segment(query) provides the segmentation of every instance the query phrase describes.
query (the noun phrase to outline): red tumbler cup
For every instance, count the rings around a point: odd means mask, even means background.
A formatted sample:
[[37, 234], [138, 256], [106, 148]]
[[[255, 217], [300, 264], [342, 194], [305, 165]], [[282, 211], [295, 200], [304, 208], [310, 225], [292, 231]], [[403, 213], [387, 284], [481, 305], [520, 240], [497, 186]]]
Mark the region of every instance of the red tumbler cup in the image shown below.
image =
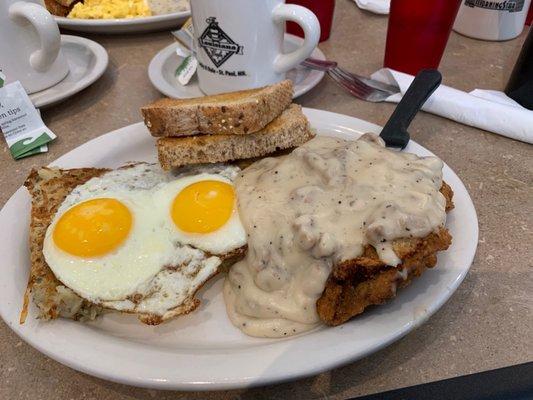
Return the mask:
[[422, 69], [437, 69], [439, 65], [460, 5], [461, 0], [391, 0], [384, 64], [385, 67], [415, 75]]
[[[287, 4], [294, 4], [302, 6], [313, 12], [317, 17], [320, 23], [321, 31], [320, 42], [327, 40], [330, 35], [334, 12], [335, 0], [287, 0]], [[293, 22], [287, 22], [287, 32], [296, 35], [300, 37], [304, 37], [303, 32], [299, 25]]]

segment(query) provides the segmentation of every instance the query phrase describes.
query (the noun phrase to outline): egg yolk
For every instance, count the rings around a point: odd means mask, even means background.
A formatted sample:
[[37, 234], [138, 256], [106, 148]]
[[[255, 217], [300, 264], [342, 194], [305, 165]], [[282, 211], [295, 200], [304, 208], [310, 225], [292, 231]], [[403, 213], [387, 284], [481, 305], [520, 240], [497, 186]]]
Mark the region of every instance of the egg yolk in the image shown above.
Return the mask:
[[175, 198], [171, 207], [171, 217], [177, 227], [183, 231], [193, 233], [209, 233], [217, 230], [227, 222], [233, 212], [235, 197], [233, 186], [227, 183], [213, 180], [207, 180], [194, 183], [183, 189]]
[[62, 215], [56, 224], [53, 234], [54, 243], [62, 250], [72, 255], [82, 257], [95, 257], [103, 255], [112, 251], [122, 244], [127, 237], [132, 227], [132, 215], [129, 209], [121, 202], [112, 198], [97, 198], [80, 203], [71, 208]]

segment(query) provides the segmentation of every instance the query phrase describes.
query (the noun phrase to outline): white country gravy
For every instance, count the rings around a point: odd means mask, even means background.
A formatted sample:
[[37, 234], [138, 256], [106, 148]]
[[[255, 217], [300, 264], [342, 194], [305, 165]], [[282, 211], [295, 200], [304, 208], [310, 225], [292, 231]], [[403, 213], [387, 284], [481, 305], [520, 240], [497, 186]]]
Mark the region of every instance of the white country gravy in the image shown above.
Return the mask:
[[248, 335], [262, 337], [284, 337], [308, 330], [320, 323], [315, 304], [321, 295], [333, 264], [360, 256], [366, 244], [374, 245], [381, 260], [395, 267], [400, 261], [393, 250], [391, 241], [404, 237], [424, 237], [445, 224], [445, 197], [439, 192], [442, 182], [442, 161], [434, 157], [419, 157], [413, 154], [388, 150], [376, 136], [367, 134], [356, 142], [327, 137], [316, 137], [287, 156], [263, 159], [243, 171], [236, 181], [239, 214], [248, 236], [248, 252], [246, 258], [232, 267], [224, 285], [224, 293], [228, 314], [233, 324]]

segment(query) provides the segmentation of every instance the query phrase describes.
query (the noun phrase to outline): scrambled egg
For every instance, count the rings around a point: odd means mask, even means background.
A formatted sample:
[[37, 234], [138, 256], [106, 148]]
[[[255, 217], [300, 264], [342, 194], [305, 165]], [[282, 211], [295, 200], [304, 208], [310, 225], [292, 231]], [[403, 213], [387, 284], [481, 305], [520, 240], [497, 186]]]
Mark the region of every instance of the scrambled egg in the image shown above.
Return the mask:
[[152, 14], [151, 10], [146, 0], [84, 0], [84, 2], [76, 4], [68, 15], [68, 18], [97, 19], [133, 18], [136, 17], [151, 16]]

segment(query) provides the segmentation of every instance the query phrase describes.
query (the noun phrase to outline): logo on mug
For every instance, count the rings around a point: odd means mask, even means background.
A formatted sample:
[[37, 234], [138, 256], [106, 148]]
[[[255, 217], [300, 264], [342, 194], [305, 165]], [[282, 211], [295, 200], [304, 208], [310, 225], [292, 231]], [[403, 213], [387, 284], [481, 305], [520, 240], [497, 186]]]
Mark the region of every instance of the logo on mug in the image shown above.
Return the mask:
[[206, 20], [208, 25], [198, 40], [200, 45], [217, 68], [224, 64], [229, 58], [235, 54], [242, 55], [243, 53], [243, 46], [239, 45], [230, 38], [220, 27], [215, 17], [211, 17]]
[[507, 0], [503, 1], [485, 0], [465, 0], [465, 5], [472, 8], [477, 7], [492, 10], [498, 11], [519, 12], [523, 10], [525, 0]]

